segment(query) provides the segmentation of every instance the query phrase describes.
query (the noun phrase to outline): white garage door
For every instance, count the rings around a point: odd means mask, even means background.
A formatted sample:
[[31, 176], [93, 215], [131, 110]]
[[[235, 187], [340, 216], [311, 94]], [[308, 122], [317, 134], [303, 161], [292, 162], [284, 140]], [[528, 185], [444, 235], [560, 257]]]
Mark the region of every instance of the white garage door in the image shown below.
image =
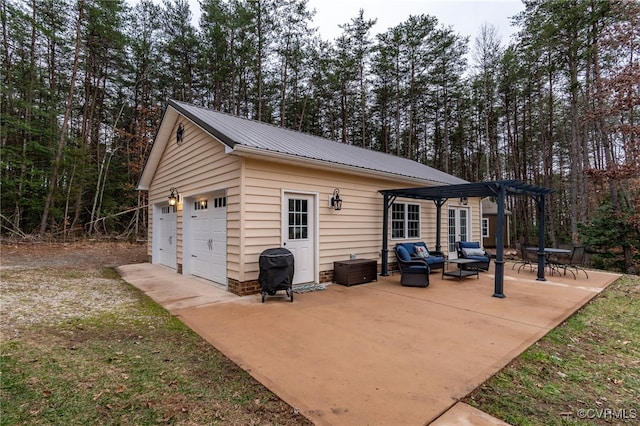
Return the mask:
[[191, 257], [191, 273], [223, 285], [227, 286], [226, 256], [227, 252], [226, 229], [226, 196], [198, 198], [194, 203], [191, 218], [191, 233], [190, 237]]
[[158, 234], [156, 239], [158, 251], [158, 263], [174, 269], [177, 268], [176, 251], [176, 210], [175, 206], [164, 206], [159, 209], [158, 227], [157, 225]]

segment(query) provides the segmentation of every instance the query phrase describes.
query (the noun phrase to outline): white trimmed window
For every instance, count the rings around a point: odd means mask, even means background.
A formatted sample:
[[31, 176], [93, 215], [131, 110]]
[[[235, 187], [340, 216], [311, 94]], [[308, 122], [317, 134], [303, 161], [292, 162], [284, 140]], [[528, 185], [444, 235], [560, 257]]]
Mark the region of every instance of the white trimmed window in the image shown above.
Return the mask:
[[391, 209], [391, 235], [392, 239], [420, 238], [420, 204], [394, 203]]
[[488, 238], [489, 236], [489, 219], [487, 218], [483, 218], [482, 221], [482, 237], [484, 238]]

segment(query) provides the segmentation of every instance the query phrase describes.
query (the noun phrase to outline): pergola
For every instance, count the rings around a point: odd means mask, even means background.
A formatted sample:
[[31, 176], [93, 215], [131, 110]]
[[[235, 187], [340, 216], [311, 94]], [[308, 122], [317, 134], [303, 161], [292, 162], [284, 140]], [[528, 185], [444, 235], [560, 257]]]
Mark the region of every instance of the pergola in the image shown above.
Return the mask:
[[388, 276], [388, 259], [389, 209], [398, 197], [414, 199], [431, 200], [435, 203], [437, 209], [436, 220], [437, 225], [436, 234], [436, 251], [441, 251], [441, 231], [442, 207], [449, 198], [496, 196], [497, 210], [497, 215], [495, 275], [494, 297], [504, 298], [504, 236], [505, 200], [508, 195], [527, 195], [534, 199], [538, 208], [538, 222], [539, 228], [537, 281], [547, 281], [544, 274], [545, 266], [545, 255], [544, 251], [545, 241], [545, 196], [554, 191], [514, 180], [497, 181], [470, 183], [451, 185], [383, 190], [378, 191], [384, 195], [382, 254], [382, 268], [381, 275]]

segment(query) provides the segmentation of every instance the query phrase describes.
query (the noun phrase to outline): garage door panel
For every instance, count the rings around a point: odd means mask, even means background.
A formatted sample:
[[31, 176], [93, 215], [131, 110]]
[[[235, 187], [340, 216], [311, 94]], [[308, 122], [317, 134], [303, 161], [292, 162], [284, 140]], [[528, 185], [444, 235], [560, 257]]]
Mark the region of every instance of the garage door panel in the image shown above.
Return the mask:
[[192, 224], [190, 240], [192, 249], [192, 274], [226, 285], [227, 244], [226, 202], [226, 197], [216, 197], [218, 198], [198, 199], [194, 205], [197, 209], [191, 217]]
[[175, 207], [171, 206], [164, 206], [160, 208], [160, 213], [158, 223], [157, 239], [159, 259], [158, 263], [171, 268], [177, 268], [176, 247], [177, 240], [176, 236], [177, 232], [176, 224], [177, 224]]

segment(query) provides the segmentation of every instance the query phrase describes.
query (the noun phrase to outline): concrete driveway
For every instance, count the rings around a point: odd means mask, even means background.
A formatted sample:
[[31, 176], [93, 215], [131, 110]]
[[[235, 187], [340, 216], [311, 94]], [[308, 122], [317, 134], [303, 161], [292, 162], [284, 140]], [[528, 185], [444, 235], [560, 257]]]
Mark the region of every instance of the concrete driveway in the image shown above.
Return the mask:
[[506, 299], [493, 298], [493, 271], [459, 281], [432, 273], [429, 288], [408, 288], [399, 285], [400, 276], [380, 277], [377, 282], [350, 287], [329, 284], [327, 290], [295, 295], [293, 304], [286, 298], [268, 297], [264, 305], [258, 296], [236, 297], [200, 279], [182, 276], [160, 266], [139, 263], [118, 268], [124, 279], [142, 290], [281, 398], [317, 424], [343, 425], [504, 424], [458, 401], [595, 296], [621, 275], [589, 271], [589, 279], [552, 276], [545, 282], [536, 281], [536, 273], [523, 270], [518, 275], [507, 263], [504, 288]]

